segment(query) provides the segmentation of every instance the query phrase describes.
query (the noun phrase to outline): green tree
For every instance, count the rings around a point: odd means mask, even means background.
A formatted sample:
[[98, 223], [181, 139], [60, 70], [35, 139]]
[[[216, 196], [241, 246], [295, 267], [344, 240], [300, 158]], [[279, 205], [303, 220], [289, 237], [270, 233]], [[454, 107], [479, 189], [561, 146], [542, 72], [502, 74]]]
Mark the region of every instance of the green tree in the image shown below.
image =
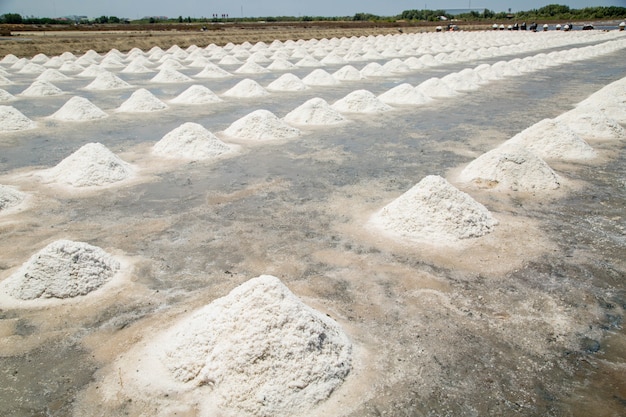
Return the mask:
[[21, 15], [16, 13], [8, 13], [1, 16], [0, 17], [0, 22], [11, 24], [19, 24], [23, 23], [23, 20]]

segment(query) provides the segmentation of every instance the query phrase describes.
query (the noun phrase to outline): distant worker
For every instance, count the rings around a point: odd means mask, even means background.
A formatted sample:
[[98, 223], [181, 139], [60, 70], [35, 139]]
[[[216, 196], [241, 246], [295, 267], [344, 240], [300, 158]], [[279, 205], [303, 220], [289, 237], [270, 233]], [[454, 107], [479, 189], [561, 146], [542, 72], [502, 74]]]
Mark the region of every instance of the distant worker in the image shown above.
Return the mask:
[[620, 31], [624, 31], [626, 27], [626, 22], [621, 22], [619, 25], [619, 29]]
[[526, 31], [527, 29], [527, 27], [526, 22], [523, 22], [520, 28], [521, 30]]

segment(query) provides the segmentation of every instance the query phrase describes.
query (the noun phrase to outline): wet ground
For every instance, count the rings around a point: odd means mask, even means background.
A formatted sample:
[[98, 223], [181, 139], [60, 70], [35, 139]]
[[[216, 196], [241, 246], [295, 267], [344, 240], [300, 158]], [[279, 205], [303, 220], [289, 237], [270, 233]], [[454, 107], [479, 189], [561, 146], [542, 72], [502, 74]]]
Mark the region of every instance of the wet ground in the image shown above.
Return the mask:
[[[354, 372], [314, 415], [472, 416], [495, 415], [554, 416], [620, 416], [626, 411], [626, 337], [622, 323], [626, 301], [626, 174], [624, 141], [590, 142], [602, 155], [589, 163], [552, 165], [565, 180], [561, 191], [542, 195], [467, 191], [491, 210], [501, 223], [492, 235], [459, 247], [413, 246], [389, 241], [363, 228], [368, 216], [432, 173], [445, 176], [539, 120], [557, 116], [602, 87], [626, 76], [622, 52], [488, 84], [476, 91], [421, 107], [409, 107], [371, 116], [349, 116], [351, 123], [338, 127], [307, 130], [301, 138], [277, 143], [245, 144], [242, 154], [212, 162], [165, 164], [149, 155], [149, 147], [180, 124], [193, 120], [217, 134], [236, 119], [262, 107], [281, 117], [313, 96], [332, 102], [361, 87], [379, 94], [404, 81], [416, 85], [429, 78], [512, 57], [423, 70], [394, 78], [371, 79], [329, 88], [315, 87], [304, 93], [274, 93], [265, 99], [229, 99], [211, 106], [172, 106], [163, 112], [130, 116], [111, 112], [136, 89], [95, 94], [81, 89], [90, 79], [54, 84], [88, 99], [112, 115], [103, 121], [76, 124], [41, 120], [58, 109], [72, 95], [9, 103], [45, 126], [36, 130], [0, 136], [0, 184], [15, 184], [35, 194], [30, 209], [0, 219], [0, 275], [2, 279], [48, 242], [63, 238], [88, 242], [129, 258], [134, 266], [125, 284], [86, 301], [35, 308], [1, 308], [0, 313], [0, 414], [14, 416], [61, 415], [149, 415], [177, 401], [124, 390], [124, 374], [133, 370], [117, 368], [118, 359], [184, 313], [214, 300], [248, 279], [262, 274], [276, 275], [301, 299], [338, 320], [355, 345]], [[138, 184], [85, 195], [70, 195], [42, 185], [27, 174], [38, 168], [52, 166], [87, 142], [101, 142], [124, 159], [141, 167], [150, 177]], [[192, 83], [151, 86], [150, 76], [121, 76], [137, 88], [146, 87], [164, 101], [173, 98]], [[219, 94], [243, 78], [253, 78], [265, 86], [281, 73], [200, 82]], [[5, 88], [15, 94], [27, 87], [30, 82]], [[313, 69], [292, 71], [302, 78]], [[182, 71], [191, 76], [201, 69]]]

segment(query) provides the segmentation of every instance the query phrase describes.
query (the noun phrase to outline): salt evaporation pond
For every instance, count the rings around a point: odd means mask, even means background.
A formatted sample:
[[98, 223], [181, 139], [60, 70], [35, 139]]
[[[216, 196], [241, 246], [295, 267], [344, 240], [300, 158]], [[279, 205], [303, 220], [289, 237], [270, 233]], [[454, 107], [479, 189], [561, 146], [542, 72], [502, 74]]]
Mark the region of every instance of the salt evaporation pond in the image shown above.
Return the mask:
[[[51, 304], [36, 298], [1, 305], [0, 346], [4, 372], [0, 373], [0, 415], [196, 415], [200, 412], [227, 415], [529, 415], [613, 416], [623, 414], [624, 281], [624, 209], [626, 202], [623, 125], [624, 103], [624, 35], [617, 32], [489, 32], [426, 33], [187, 48], [65, 55], [66, 62], [4, 58], [0, 64], [11, 106], [0, 106], [0, 184], [29, 199], [0, 212], [0, 284], [5, 285], [21, 266], [50, 242], [69, 240], [114, 250], [128, 260], [126, 284]], [[542, 158], [521, 144], [505, 143], [546, 118], [566, 125], [592, 148], [594, 158]], [[400, 232], [414, 226], [419, 239], [369, 227], [371, 217], [426, 179], [439, 177], [440, 192], [427, 217], [414, 206], [397, 203], [392, 228]], [[22, 96], [51, 63], [71, 79], [55, 81], [63, 95]], [[168, 107], [156, 112], [116, 112], [135, 90], [145, 89]], [[224, 311], [252, 278], [266, 275], [271, 288], [241, 302], [226, 321]], [[109, 117], [102, 120], [82, 116], [69, 97], [82, 97]], [[339, 81], [337, 85], [298, 84], [318, 68]], [[240, 74], [234, 70], [266, 56], [265, 72]], [[139, 63], [152, 72], [135, 72], [129, 64], [143, 55]], [[238, 152], [216, 155], [224, 145], [238, 144]], [[215, 320], [185, 321], [211, 310]], [[359, 71], [371, 63], [377, 75], [366, 78]], [[334, 105], [358, 90], [352, 101], [339, 110]], [[440, 232], [464, 232], [446, 239], [442, 250]], [[196, 344], [207, 334], [221, 335], [211, 343]], [[71, 255], [65, 261], [79, 264], [83, 257]], [[549, 125], [530, 136], [554, 132]], [[274, 305], [299, 314], [281, 315]], [[161, 154], [151, 152], [166, 137]], [[90, 152], [73, 154], [91, 142]], [[297, 332], [279, 333], [293, 324]], [[490, 215], [468, 202], [481, 203]], [[87, 278], [75, 288], [88, 288]], [[129, 180], [145, 174], [143, 182]]]

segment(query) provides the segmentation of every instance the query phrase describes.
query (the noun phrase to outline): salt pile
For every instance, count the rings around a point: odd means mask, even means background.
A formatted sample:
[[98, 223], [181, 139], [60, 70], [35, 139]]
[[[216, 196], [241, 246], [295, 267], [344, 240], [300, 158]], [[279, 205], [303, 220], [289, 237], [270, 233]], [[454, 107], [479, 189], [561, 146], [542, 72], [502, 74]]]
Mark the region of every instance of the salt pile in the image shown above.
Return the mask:
[[226, 56], [222, 57], [218, 64], [223, 65], [242, 65], [243, 63], [242, 61], [233, 56], [228, 55], [224, 55]]
[[122, 73], [140, 74], [153, 72], [153, 70], [147, 67], [139, 60], [134, 60], [125, 67], [121, 72]]
[[341, 83], [336, 79], [329, 73], [322, 69], [316, 69], [302, 79], [303, 83], [309, 86], [335, 86]]
[[96, 77], [90, 84], [85, 87], [85, 89], [90, 90], [103, 90], [122, 89], [129, 88], [132, 86], [126, 82], [112, 73], [105, 71], [106, 72], [99, 73]]
[[199, 124], [188, 122], [171, 131], [153, 146], [153, 153], [164, 157], [175, 158], [181, 158], [193, 160], [199, 160], [210, 159], [233, 151], [233, 149], [228, 145], [221, 141], [209, 131]]
[[496, 148], [482, 155], [467, 165], [459, 175], [459, 180], [464, 182], [471, 183], [482, 188], [509, 189], [515, 191], [524, 191], [528, 192], [554, 190], [560, 187], [559, 179], [555, 172], [538, 156], [521, 146], [509, 145]]
[[378, 99], [384, 103], [392, 105], [419, 105], [424, 104], [432, 100], [421, 93], [408, 83], [403, 83], [378, 96]]
[[85, 69], [84, 67], [74, 62], [68, 61], [63, 63], [59, 69], [60, 72], [75, 72], [84, 71]]
[[156, 356], [174, 380], [196, 387], [209, 384], [219, 408], [231, 411], [228, 415], [249, 416], [284, 416], [301, 415], [320, 402], [326, 400], [346, 378], [351, 370], [352, 356], [352, 345], [340, 326], [332, 319], [306, 305], [275, 276], [263, 275], [250, 280], [177, 323], [153, 344], [154, 348], [148, 353]]
[[175, 98], [171, 100], [170, 99], [170, 103], [179, 104], [207, 104], [220, 102], [223, 100], [220, 98], [208, 88], [201, 85], [193, 85], [187, 89]]
[[555, 119], [564, 123], [584, 140], [601, 139], [619, 139], [626, 138], [626, 130], [616, 121], [605, 116], [602, 112], [589, 109], [583, 110], [575, 109], [562, 114]]
[[129, 164], [119, 158], [103, 145], [99, 143], [90, 143], [83, 146], [75, 152], [63, 160], [56, 166], [41, 173], [42, 178], [48, 182], [54, 182], [75, 187], [82, 187], [101, 186], [111, 184], [129, 179], [134, 175], [134, 168]]
[[67, 240], [59, 240], [50, 244], [35, 254], [13, 274], [1, 284], [2, 290], [13, 298], [24, 300], [45, 299], [52, 298], [65, 299], [85, 295], [101, 287], [113, 277], [120, 269], [120, 263], [102, 249], [83, 242], [78, 242]]
[[363, 79], [364, 77], [359, 70], [354, 67], [350, 65], [346, 65], [338, 70], [332, 74], [337, 80], [344, 81], [357, 81]]
[[269, 92], [267, 91], [260, 85], [255, 81], [251, 79], [243, 79], [233, 87], [222, 94], [223, 96], [228, 97], [243, 98], [256, 97], [260, 97], [269, 95]]
[[294, 138], [300, 136], [300, 130], [290, 126], [269, 111], [261, 109], [253, 112], [232, 123], [223, 133], [227, 136], [244, 139], [264, 140], [285, 139]]
[[363, 113], [374, 113], [392, 110], [392, 107], [382, 102], [372, 93], [366, 90], [356, 90], [343, 98], [335, 102], [332, 106], [335, 110], [342, 112]]
[[36, 123], [28, 118], [24, 115], [18, 110], [11, 106], [0, 106], [0, 132], [17, 131], [31, 129], [36, 127]]
[[14, 96], [5, 90], [1, 89], [0, 90], [0, 102], [4, 102], [11, 101], [16, 99], [15, 96]]
[[1, 74], [0, 75], [0, 85], [10, 85], [14, 83], [12, 81]]
[[58, 81], [63, 81], [70, 80], [71, 78], [62, 73], [55, 69], [49, 68], [37, 77], [37, 80], [44, 81], [51, 81], [49, 82]]
[[236, 70], [233, 72], [240, 74], [255, 74], [268, 73], [269, 71], [257, 63], [253, 61], [248, 61]]
[[291, 70], [297, 68], [294, 64], [290, 63], [287, 59], [281, 58], [276, 58], [272, 63], [267, 66], [267, 70], [278, 71]]
[[313, 57], [309, 55], [307, 55], [301, 59], [295, 64], [297, 67], [301, 67], [305, 68], [310, 67], [319, 67], [324, 65], [320, 63], [320, 62]]
[[12, 65], [20, 59], [18, 57], [13, 54], [7, 54], [7, 55], [3, 57], [0, 61], [0, 64]]
[[312, 98], [286, 115], [283, 119], [289, 123], [299, 125], [331, 125], [341, 123], [345, 121], [345, 118], [328, 104], [323, 98]]
[[120, 106], [117, 110], [119, 112], [152, 112], [162, 110], [168, 107], [168, 106], [156, 97], [148, 90], [141, 88], [132, 93], [132, 95], [123, 103]]
[[76, 96], [69, 100], [56, 112], [49, 117], [53, 119], [65, 121], [83, 121], [94, 120], [109, 117], [106, 113], [85, 98]]
[[485, 207], [476, 201], [467, 194], [457, 189], [440, 176], [431, 175], [426, 177], [408, 191], [375, 214], [371, 220], [372, 224], [388, 232], [413, 240], [428, 242], [446, 241], [451, 242], [461, 239], [476, 238], [490, 233], [498, 222]]
[[52, 96], [59, 95], [63, 94], [63, 91], [49, 82], [47, 81], [41, 81], [37, 80], [32, 83], [28, 88], [23, 91], [20, 95], [24, 96], [33, 97]]
[[174, 83], [187, 82], [192, 81], [192, 79], [176, 70], [168, 68], [165, 68], [160, 70], [158, 74], [154, 76], [151, 80], [152, 82], [163, 83]]
[[3, 211], [16, 206], [20, 204], [25, 198], [27, 195], [11, 187], [2, 185], [0, 183], [0, 213]]
[[416, 87], [418, 91], [428, 97], [435, 98], [442, 98], [453, 97], [459, 95], [459, 93], [452, 89], [450, 86], [440, 79], [436, 77], [433, 77], [423, 82]]
[[43, 66], [35, 63], [31, 63], [29, 62], [24, 65], [18, 72], [20, 74], [40, 74], [42, 73], [47, 69]]
[[201, 72], [195, 75], [195, 77], [200, 78], [215, 78], [215, 79], [231, 77], [232, 74], [224, 70], [218, 66], [214, 64], [207, 64]]
[[365, 77], [388, 77], [392, 74], [388, 71], [381, 65], [375, 62], [371, 62], [364, 67], [360, 72]]
[[90, 64], [90, 65], [77, 75], [77, 76], [82, 77], [91, 77], [96, 78], [99, 74], [108, 73], [108, 71], [104, 68], [103, 68], [96, 64]]
[[295, 75], [290, 73], [286, 73], [281, 76], [267, 86], [267, 90], [276, 91], [303, 91], [309, 88], [302, 80]]
[[566, 124], [553, 119], [544, 119], [514, 136], [506, 142], [508, 143], [520, 145], [525, 147], [543, 159], [570, 160], [582, 160], [595, 158], [597, 156], [595, 151], [573, 131]]

